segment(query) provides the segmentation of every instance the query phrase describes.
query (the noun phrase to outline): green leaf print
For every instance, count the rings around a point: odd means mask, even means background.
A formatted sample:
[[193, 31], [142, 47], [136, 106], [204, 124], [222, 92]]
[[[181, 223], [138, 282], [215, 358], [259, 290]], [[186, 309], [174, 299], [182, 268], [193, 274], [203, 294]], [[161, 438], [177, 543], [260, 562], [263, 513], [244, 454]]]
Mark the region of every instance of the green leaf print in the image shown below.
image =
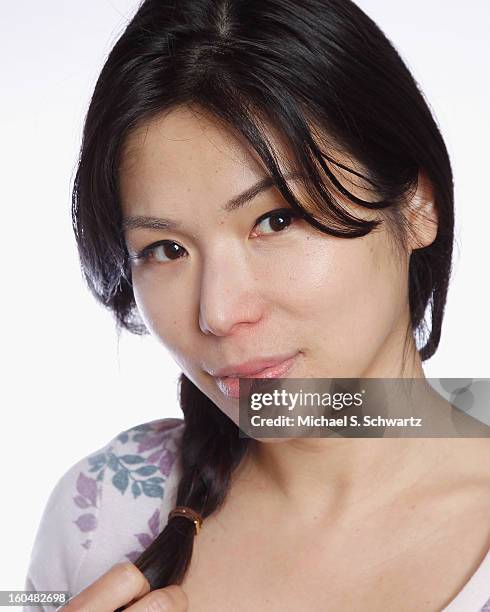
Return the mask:
[[140, 484], [136, 481], [134, 481], [131, 486], [131, 489], [133, 494], [135, 498], [138, 497], [141, 493], [141, 489]]
[[142, 476], [150, 476], [155, 473], [158, 469], [158, 466], [148, 465], [139, 468], [135, 470], [135, 473]]
[[146, 496], [151, 497], [158, 497], [163, 498], [163, 489], [160, 485], [147, 482], [148, 481], [141, 481], [143, 492]]
[[124, 455], [119, 458], [126, 463], [131, 464], [141, 463], [144, 462], [144, 458], [142, 456], [138, 455]]
[[126, 490], [129, 483], [129, 475], [127, 469], [122, 469], [116, 472], [112, 478], [112, 483], [120, 490], [123, 495]]
[[112, 453], [108, 453], [108, 462], [107, 464], [110, 469], [117, 472], [120, 469], [119, 462], [118, 458], [111, 452]]

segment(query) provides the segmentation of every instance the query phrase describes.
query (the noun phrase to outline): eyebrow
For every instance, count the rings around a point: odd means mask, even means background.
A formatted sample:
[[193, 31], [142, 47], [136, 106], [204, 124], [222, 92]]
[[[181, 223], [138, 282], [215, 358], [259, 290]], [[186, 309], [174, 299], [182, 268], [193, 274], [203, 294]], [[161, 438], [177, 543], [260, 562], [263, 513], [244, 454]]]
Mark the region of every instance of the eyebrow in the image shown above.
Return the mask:
[[[181, 223], [167, 218], [136, 215], [125, 217], [122, 222], [122, 231], [139, 228], [154, 230], [173, 230], [181, 227]], [[266, 176], [240, 194], [234, 197], [222, 206], [221, 210], [229, 212], [236, 210], [244, 206], [259, 194], [276, 185], [276, 181], [271, 176]], [[301, 174], [297, 172], [290, 172], [283, 177], [287, 180], [300, 178]]]

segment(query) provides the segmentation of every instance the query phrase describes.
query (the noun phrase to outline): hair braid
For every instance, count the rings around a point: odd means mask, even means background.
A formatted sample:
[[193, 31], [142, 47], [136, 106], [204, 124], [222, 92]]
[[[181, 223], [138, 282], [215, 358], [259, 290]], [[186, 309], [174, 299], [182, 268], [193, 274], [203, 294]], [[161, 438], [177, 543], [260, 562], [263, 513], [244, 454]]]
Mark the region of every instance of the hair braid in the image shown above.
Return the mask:
[[[185, 426], [182, 438], [180, 459], [182, 468], [182, 475], [177, 491], [176, 505], [188, 506], [200, 513], [203, 519], [219, 508], [225, 499], [230, 485], [232, 472], [239, 465], [249, 446], [250, 438], [239, 437], [239, 429], [232, 420], [228, 417], [182, 373], [180, 379], [180, 404], [184, 414]], [[174, 516], [151, 544], [133, 563], [146, 575], [152, 589], [162, 588], [171, 584], [181, 584], [191, 560], [194, 538], [194, 524], [184, 517]]]

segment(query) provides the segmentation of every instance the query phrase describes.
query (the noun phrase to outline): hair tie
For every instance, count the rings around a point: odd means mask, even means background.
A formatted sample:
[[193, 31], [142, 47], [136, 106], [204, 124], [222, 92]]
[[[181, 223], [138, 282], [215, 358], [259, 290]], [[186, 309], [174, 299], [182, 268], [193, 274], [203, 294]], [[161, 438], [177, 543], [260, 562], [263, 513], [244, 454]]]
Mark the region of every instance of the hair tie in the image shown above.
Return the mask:
[[202, 524], [202, 518], [200, 514], [191, 508], [186, 506], [177, 506], [169, 512], [168, 519], [170, 519], [175, 516], [182, 516], [189, 519], [193, 521], [195, 526], [195, 535], [198, 535]]

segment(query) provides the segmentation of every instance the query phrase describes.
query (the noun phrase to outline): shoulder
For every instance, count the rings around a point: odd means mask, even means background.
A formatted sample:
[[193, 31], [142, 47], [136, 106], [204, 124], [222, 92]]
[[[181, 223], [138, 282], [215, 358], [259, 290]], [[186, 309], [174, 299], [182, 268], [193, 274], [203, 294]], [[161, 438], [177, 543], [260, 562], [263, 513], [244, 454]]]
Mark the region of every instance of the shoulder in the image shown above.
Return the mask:
[[166, 418], [136, 425], [119, 433], [103, 446], [73, 464], [58, 481], [50, 494], [39, 524], [31, 554], [25, 585], [28, 590], [67, 590], [72, 595], [80, 591], [117, 562], [125, 560], [133, 561], [151, 542], [166, 524], [168, 512], [172, 506], [179, 478], [178, 458], [181, 438], [184, 428], [184, 420], [175, 418]]
[[[118, 492], [120, 497], [126, 496], [136, 499], [141, 496], [163, 498], [163, 484], [170, 474], [177, 456], [184, 425], [183, 419], [167, 418], [139, 424], [121, 432], [102, 448], [89, 455], [82, 461], [93, 488], [99, 481], [109, 490]], [[81, 483], [85, 482], [84, 474], [80, 473], [78, 477]]]

